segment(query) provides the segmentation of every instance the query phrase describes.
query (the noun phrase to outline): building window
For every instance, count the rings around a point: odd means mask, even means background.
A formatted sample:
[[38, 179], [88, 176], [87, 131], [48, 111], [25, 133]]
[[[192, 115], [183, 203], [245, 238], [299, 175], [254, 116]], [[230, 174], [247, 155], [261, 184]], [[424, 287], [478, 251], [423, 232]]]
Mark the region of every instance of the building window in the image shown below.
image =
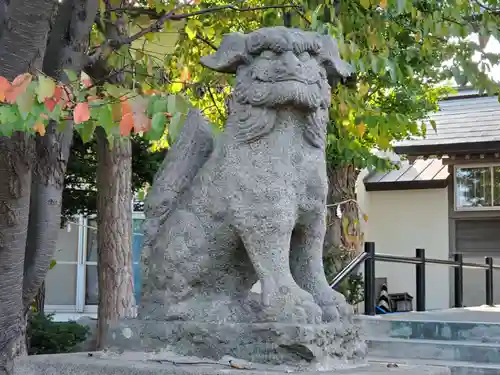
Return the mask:
[[[97, 223], [94, 219], [81, 216], [71, 219], [66, 228], [60, 229], [55, 256], [56, 266], [48, 272], [46, 279], [46, 307], [48, 313], [85, 313], [95, 314], [97, 310], [98, 299], [97, 248]], [[139, 303], [141, 291], [141, 271], [140, 262], [143, 239], [143, 232], [144, 212], [134, 212], [132, 216], [133, 221], [132, 252], [134, 292], [137, 304]]]
[[[86, 277], [86, 284], [85, 305], [98, 305], [98, 285], [97, 262], [97, 230], [96, 232], [97, 223], [93, 220], [89, 222], [87, 238]], [[140, 261], [143, 239], [143, 235], [142, 224], [144, 220], [141, 213], [138, 215], [134, 215], [133, 222], [132, 247], [133, 276], [134, 288], [134, 293], [137, 304], [139, 302], [141, 291], [141, 276]]]
[[500, 166], [484, 166], [470, 167], [455, 167], [455, 206], [456, 210], [479, 210], [500, 209]]

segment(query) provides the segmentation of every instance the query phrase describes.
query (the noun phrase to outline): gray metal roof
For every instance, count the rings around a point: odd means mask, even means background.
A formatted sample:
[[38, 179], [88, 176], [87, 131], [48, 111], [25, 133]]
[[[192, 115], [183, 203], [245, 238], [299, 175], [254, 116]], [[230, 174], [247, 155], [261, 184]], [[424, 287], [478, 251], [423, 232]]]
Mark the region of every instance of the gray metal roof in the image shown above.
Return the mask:
[[411, 163], [407, 160], [400, 161], [400, 169], [383, 172], [373, 171], [364, 178], [364, 184], [367, 191], [394, 190], [437, 188], [443, 188], [447, 185], [447, 181], [449, 174], [447, 165], [443, 165], [442, 161], [438, 159], [428, 159], [426, 160], [418, 159]]
[[395, 148], [398, 153], [405, 153], [405, 147], [419, 147], [445, 145], [453, 145], [471, 143], [496, 142], [500, 141], [500, 104], [496, 96], [494, 97], [482, 97], [452, 98], [439, 102], [439, 112], [431, 114], [430, 118], [436, 121], [436, 132], [428, 122], [427, 127], [427, 133], [425, 138], [401, 141], [394, 144]]

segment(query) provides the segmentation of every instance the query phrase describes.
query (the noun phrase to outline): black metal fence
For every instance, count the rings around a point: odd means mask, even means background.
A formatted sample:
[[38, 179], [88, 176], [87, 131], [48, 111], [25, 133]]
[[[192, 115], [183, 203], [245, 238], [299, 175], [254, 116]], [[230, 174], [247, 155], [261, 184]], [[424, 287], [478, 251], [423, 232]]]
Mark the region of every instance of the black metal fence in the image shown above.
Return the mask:
[[414, 264], [416, 272], [416, 311], [426, 311], [426, 264], [439, 264], [454, 268], [454, 307], [463, 307], [463, 289], [464, 269], [483, 269], [485, 272], [485, 300], [487, 305], [494, 306], [493, 290], [494, 284], [494, 277], [493, 273], [495, 269], [500, 270], [500, 265], [494, 265], [492, 257], [485, 257], [485, 264], [463, 262], [463, 254], [455, 254], [453, 259], [446, 260], [427, 258], [425, 255], [425, 249], [416, 249], [415, 253], [415, 257], [410, 257], [381, 254], [375, 253], [375, 243], [371, 242], [365, 242], [364, 251], [356, 257], [340, 272], [336, 276], [331, 285], [332, 288], [336, 287], [341, 282], [364, 262], [364, 297], [365, 315], [375, 315], [376, 311], [377, 295], [375, 279], [375, 265], [377, 261], [396, 263]]

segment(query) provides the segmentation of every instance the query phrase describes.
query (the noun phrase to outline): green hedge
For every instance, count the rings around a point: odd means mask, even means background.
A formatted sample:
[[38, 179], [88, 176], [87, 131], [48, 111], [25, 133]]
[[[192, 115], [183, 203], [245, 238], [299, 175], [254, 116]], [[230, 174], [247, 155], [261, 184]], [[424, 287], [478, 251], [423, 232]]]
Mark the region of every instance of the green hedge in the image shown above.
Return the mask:
[[52, 315], [46, 315], [42, 313], [31, 313], [29, 318], [27, 330], [28, 344], [28, 354], [32, 355], [39, 354], [48, 354], [67, 353], [72, 352], [74, 348], [85, 340], [89, 332], [89, 328], [72, 321], [68, 322], [55, 322]]

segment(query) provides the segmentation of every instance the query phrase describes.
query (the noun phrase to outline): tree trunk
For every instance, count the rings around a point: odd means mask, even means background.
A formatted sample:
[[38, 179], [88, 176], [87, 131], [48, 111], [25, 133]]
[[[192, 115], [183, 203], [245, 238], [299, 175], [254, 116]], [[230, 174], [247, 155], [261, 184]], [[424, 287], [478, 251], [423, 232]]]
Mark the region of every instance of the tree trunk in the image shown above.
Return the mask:
[[[0, 137], [0, 174], [4, 182], [0, 185], [0, 375], [10, 375], [13, 371], [13, 359], [17, 355], [26, 353], [25, 341], [25, 317], [23, 305], [23, 273], [30, 203], [31, 177], [33, 158], [33, 138], [25, 134], [15, 134], [11, 137]], [[0, 8], [0, 75], [12, 80], [15, 76], [29, 71], [33, 73], [41, 69], [51, 20], [57, 2], [50, 0], [19, 0], [17, 1], [2, 1]]]
[[131, 144], [128, 138], [116, 138], [111, 146], [103, 129], [97, 127], [97, 156], [98, 160], [97, 175], [98, 197], [97, 209], [98, 241], [98, 271], [99, 293], [97, 342], [98, 349], [103, 348], [104, 340], [109, 322], [125, 317], [134, 317], [135, 303], [133, 291], [132, 262], [132, 200], [131, 177]]
[[[327, 171], [329, 180], [329, 186], [327, 220], [327, 231], [325, 236], [324, 247], [325, 270], [328, 280], [332, 280], [335, 275], [355, 256], [360, 252], [363, 240], [360, 225], [360, 215], [355, 192], [357, 178], [360, 171], [350, 164], [345, 166], [329, 166]], [[340, 291], [347, 295], [346, 284], [344, 283]], [[350, 300], [349, 296], [345, 295], [348, 300]]]
[[12, 375], [13, 358], [17, 355], [23, 353], [23, 334], [25, 330], [22, 297], [24, 250], [26, 243], [29, 209], [31, 178], [32, 148], [33, 144], [31, 137], [17, 132], [12, 138], [0, 137], [0, 175], [4, 181], [0, 186], [0, 375]]
[[[30, 217], [24, 269], [25, 276], [24, 280], [23, 301], [25, 309], [29, 308], [46, 275], [55, 250], [60, 227], [60, 222], [64, 184], [64, 180], [73, 134], [73, 123], [68, 121], [62, 133], [56, 129], [58, 124], [54, 122], [50, 122], [45, 137], [37, 136], [36, 143], [36, 163], [34, 169], [32, 185]], [[62, 69], [69, 69], [79, 74], [83, 67], [85, 54], [88, 46], [90, 32], [98, 9], [98, 0], [66, 0], [60, 7], [50, 34], [43, 66], [44, 72], [60, 81], [68, 80]]]

